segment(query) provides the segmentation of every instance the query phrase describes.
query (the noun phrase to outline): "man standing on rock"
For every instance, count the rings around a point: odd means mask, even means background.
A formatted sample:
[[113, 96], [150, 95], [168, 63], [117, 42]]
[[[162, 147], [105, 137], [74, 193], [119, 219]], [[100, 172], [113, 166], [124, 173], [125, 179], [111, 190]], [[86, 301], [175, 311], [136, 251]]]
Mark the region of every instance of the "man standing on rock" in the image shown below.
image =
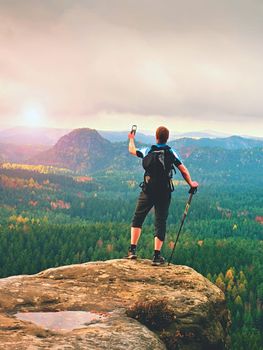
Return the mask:
[[154, 207], [155, 213], [155, 225], [154, 254], [152, 262], [153, 265], [160, 265], [165, 263], [165, 259], [161, 256], [160, 252], [165, 238], [166, 228], [166, 224], [171, 198], [171, 192], [173, 191], [172, 176], [172, 172], [175, 166], [179, 169], [183, 177], [190, 187], [198, 188], [198, 183], [192, 180], [189, 172], [180, 159], [175, 150], [171, 148], [166, 144], [169, 137], [169, 131], [166, 127], [160, 126], [156, 131], [156, 144], [145, 148], [137, 149], [134, 142], [135, 134], [132, 132], [128, 134], [129, 142], [129, 152], [133, 155], [143, 159], [143, 166], [145, 170], [144, 181], [141, 185], [142, 189], [138, 199], [136, 208], [131, 227], [131, 244], [128, 253], [128, 259], [137, 259], [136, 250], [137, 244], [139, 240], [143, 223], [150, 210]]

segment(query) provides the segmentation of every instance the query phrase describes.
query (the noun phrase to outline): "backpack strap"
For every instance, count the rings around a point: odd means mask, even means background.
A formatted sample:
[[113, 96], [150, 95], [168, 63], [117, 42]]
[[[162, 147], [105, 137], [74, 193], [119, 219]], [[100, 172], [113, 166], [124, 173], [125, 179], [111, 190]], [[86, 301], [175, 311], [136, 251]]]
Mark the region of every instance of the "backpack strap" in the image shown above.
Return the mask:
[[167, 145], [159, 147], [156, 145], [152, 145], [148, 154], [155, 151], [167, 150], [171, 150], [171, 147]]

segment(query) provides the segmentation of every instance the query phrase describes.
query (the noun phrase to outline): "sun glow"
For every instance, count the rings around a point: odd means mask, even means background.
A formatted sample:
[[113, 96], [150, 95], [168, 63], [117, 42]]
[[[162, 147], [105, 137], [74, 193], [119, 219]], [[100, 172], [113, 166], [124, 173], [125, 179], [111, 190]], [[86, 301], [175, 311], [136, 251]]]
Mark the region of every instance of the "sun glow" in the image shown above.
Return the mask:
[[43, 125], [45, 120], [45, 114], [43, 109], [42, 106], [38, 105], [34, 104], [36, 105], [31, 105], [25, 106], [24, 110], [22, 114], [22, 121], [25, 126], [34, 127], [38, 127]]

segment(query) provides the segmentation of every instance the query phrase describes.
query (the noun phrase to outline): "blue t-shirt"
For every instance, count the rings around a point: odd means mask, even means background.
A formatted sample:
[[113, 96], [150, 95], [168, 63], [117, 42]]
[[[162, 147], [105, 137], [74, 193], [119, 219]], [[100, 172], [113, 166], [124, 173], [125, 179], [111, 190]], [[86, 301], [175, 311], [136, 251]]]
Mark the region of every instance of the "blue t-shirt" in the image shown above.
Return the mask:
[[[137, 157], [143, 158], [150, 152], [151, 148], [152, 147], [143, 147], [145, 148], [136, 149], [136, 153]], [[181, 158], [180, 160], [180, 156], [177, 153], [172, 147], [170, 150], [173, 154], [175, 158], [174, 165], [177, 167], [182, 164], [183, 164]], [[160, 148], [167, 146], [166, 144], [156, 144], [157, 147]]]

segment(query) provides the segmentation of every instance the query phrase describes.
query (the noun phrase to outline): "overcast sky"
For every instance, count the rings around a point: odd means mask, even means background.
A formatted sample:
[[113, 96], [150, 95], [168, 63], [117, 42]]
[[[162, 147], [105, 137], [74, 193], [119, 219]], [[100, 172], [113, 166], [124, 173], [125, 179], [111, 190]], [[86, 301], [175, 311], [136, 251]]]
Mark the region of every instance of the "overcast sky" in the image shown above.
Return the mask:
[[0, 127], [26, 124], [62, 127], [91, 127], [99, 129], [126, 130], [135, 122], [142, 129], [152, 130], [163, 123], [175, 132], [214, 129], [222, 132], [263, 136], [263, 0], [109, 0], [0, 0]]

